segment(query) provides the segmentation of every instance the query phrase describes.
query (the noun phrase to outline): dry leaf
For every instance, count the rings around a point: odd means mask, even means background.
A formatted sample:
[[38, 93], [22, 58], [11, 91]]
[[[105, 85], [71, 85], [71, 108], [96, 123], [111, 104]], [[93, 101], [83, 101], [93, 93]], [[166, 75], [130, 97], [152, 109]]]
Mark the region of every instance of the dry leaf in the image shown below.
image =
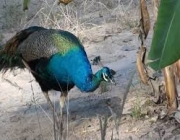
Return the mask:
[[176, 77], [178, 82], [180, 82], [180, 60], [179, 60], [173, 64], [174, 69], [174, 73]]
[[157, 17], [158, 13], [159, 1], [157, 0], [152, 0], [153, 9], [154, 17], [154, 22], [153, 29], [155, 29]]
[[157, 122], [158, 118], [158, 114], [157, 116], [152, 117], [148, 120], [152, 123], [153, 123]]
[[146, 39], [149, 31], [150, 29], [150, 20], [149, 13], [147, 9], [146, 1], [144, 0], [140, 0], [140, 4], [141, 16], [140, 22], [141, 30], [144, 35], [144, 39]]
[[176, 86], [174, 73], [172, 64], [171, 66], [169, 66], [165, 67], [163, 71], [164, 73], [165, 84], [166, 90], [166, 95], [168, 103], [168, 114], [170, 114], [174, 111], [177, 110], [178, 105], [177, 104], [177, 94], [178, 96]]
[[61, 2], [62, 3], [66, 5], [71, 2], [73, 1], [71, 0], [59, 0], [58, 2], [58, 6]]
[[141, 46], [137, 56], [137, 61], [136, 62], [137, 68], [141, 82], [144, 84], [149, 85], [148, 82], [149, 78], [147, 74], [147, 72], [144, 65], [144, 61], [146, 52], [146, 47], [142, 46]]
[[158, 13], [159, 1], [157, 0], [152, 0], [153, 8], [154, 17], [155, 21], [156, 21]]

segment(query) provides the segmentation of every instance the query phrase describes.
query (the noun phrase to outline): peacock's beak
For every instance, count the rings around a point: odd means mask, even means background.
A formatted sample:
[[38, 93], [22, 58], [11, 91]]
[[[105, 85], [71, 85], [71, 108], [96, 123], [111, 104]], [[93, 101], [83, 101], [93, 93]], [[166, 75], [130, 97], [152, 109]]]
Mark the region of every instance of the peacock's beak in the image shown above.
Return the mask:
[[113, 77], [112, 79], [111, 77], [110, 82], [114, 85], [116, 85], [116, 83]]
[[114, 85], [116, 85], [116, 83], [113, 77], [116, 73], [113, 69], [109, 69], [111, 70], [112, 78], [110, 78], [110, 82]]

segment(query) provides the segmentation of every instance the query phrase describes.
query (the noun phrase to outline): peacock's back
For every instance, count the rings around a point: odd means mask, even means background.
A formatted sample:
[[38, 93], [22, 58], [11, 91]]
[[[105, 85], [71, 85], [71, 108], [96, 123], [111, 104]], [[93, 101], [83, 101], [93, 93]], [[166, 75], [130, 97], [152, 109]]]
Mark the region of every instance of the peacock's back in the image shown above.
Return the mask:
[[74, 47], [81, 47], [82, 50], [83, 48], [81, 44], [77, 38], [72, 34], [66, 31], [51, 29], [47, 29], [43, 28], [40, 30], [38, 30], [28, 36], [19, 46], [17, 50], [17, 53], [21, 54], [24, 60], [26, 61], [30, 61], [35, 60], [41, 58], [49, 58], [53, 55], [57, 53], [64, 55]]

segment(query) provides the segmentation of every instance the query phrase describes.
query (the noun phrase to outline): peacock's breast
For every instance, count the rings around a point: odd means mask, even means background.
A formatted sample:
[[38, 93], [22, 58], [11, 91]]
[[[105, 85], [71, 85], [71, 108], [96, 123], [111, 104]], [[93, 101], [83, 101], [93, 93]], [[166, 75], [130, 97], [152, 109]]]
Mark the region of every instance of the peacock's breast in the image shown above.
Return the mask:
[[60, 54], [56, 54], [52, 57], [51, 57], [48, 67], [48, 69], [51, 74], [54, 78], [55, 79], [60, 83], [63, 84], [68, 84], [66, 83], [73, 84], [73, 82], [69, 73], [68, 70], [70, 67], [70, 65], [67, 57], [66, 59], [66, 56], [58, 55]]
[[65, 54], [58, 53], [52, 56], [50, 60], [48, 65], [48, 69], [50, 72], [54, 77], [56, 79], [62, 84], [65, 85], [70, 84], [70, 85], [74, 84], [79, 88], [88, 81], [87, 80], [88, 75], [92, 74], [91, 66], [87, 58], [87, 56], [84, 50], [85, 49], [83, 49], [79, 47], [72, 47], [74, 48], [70, 50]]

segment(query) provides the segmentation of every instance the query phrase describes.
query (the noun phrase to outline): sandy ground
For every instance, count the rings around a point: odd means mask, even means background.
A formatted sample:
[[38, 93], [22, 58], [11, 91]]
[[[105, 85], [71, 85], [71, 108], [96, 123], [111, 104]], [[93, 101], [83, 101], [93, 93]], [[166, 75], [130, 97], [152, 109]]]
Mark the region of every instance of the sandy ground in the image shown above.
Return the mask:
[[[110, 16], [108, 12], [103, 12], [96, 9], [90, 8], [86, 10], [95, 11], [84, 16], [83, 20], [91, 19], [93, 16], [93, 21], [100, 24], [88, 27], [89, 28], [82, 33], [87, 35], [81, 38], [82, 40], [90, 61], [97, 56], [101, 56], [102, 63], [116, 71], [115, 80], [117, 85], [103, 84], [93, 93], [81, 93], [75, 86], [69, 93], [68, 99], [64, 113], [64, 130], [63, 134], [65, 139], [70, 140], [101, 140], [100, 118], [104, 123], [104, 118], [108, 118], [107, 123], [106, 140], [140, 140], [180, 139], [179, 133], [180, 131], [180, 127], [178, 123], [172, 119], [171, 121], [158, 119], [162, 109], [166, 108], [164, 104], [156, 105], [152, 100], [153, 97], [150, 94], [150, 88], [141, 84], [138, 77], [136, 69], [136, 56], [139, 45], [138, 34], [135, 33], [135, 28], [126, 27], [122, 26], [122, 22], [117, 23], [113, 18], [113, 12], [117, 12], [116, 5], [111, 2], [112, 9], [114, 8], [111, 13], [112, 18], [108, 18], [109, 22], [104, 22], [99, 13], [104, 13], [103, 18]], [[53, 130], [52, 111], [48, 106], [39, 86], [31, 75], [28, 70], [20, 70], [18, 69], [12, 72], [8, 72], [4, 75], [0, 73], [0, 140], [49, 140], [53, 139]], [[6, 29], [3, 21], [1, 26], [3, 30], [3, 41], [11, 37], [11, 36], [21, 27]], [[60, 93], [52, 90], [49, 94], [56, 107], [57, 112], [59, 109], [59, 104], [58, 102]], [[140, 117], [134, 117], [139, 114], [134, 111], [136, 106], [141, 110]], [[94, 73], [102, 67], [97, 65], [92, 65]], [[40, 6], [34, 0], [31, 4], [35, 6], [35, 12]], [[147, 40], [147, 44], [150, 44], [152, 37], [152, 31]], [[136, 5], [136, 1], [132, 1], [131, 6]], [[34, 19], [33, 24], [39, 19]], [[33, 14], [33, 10], [30, 8], [31, 14]], [[136, 13], [136, 8], [133, 13]], [[74, 4], [76, 6], [76, 0]]]

